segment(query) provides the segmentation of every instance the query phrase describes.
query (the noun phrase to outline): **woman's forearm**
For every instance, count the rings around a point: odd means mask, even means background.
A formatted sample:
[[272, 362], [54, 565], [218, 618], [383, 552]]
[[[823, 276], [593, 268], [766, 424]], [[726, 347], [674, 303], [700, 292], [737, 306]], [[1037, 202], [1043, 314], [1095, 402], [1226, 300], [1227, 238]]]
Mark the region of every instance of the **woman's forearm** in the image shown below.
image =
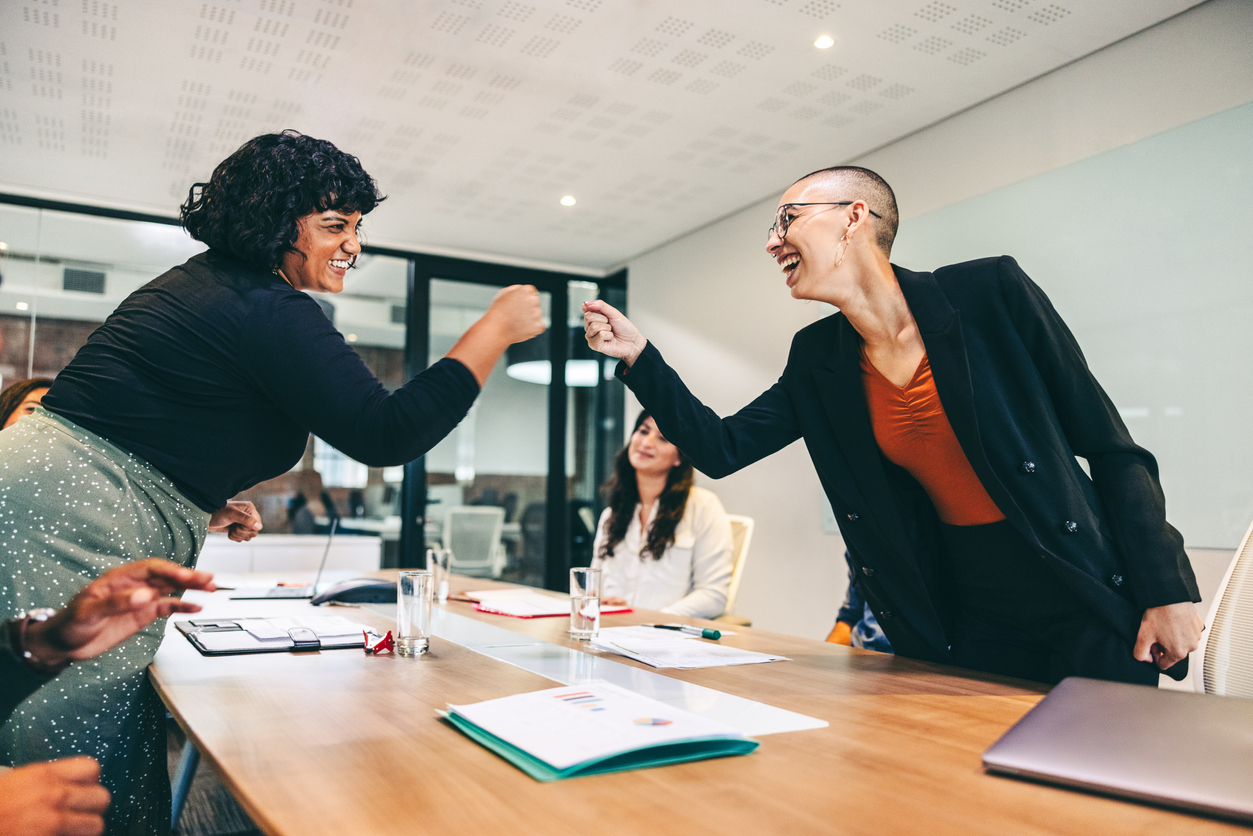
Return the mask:
[[481, 389], [506, 348], [511, 344], [506, 335], [492, 325], [493, 324], [485, 317], [479, 320], [466, 331], [445, 357], [461, 362], [473, 374]]

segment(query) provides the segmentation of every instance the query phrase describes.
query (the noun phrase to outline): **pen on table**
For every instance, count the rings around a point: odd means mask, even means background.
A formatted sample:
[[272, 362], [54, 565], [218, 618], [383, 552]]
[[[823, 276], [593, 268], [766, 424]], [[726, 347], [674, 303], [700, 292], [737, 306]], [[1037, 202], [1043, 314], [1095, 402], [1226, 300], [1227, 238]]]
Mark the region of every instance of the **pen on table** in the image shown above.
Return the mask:
[[721, 631], [687, 625], [641, 624], [639, 626], [678, 631], [706, 639], [717, 640], [721, 639]]

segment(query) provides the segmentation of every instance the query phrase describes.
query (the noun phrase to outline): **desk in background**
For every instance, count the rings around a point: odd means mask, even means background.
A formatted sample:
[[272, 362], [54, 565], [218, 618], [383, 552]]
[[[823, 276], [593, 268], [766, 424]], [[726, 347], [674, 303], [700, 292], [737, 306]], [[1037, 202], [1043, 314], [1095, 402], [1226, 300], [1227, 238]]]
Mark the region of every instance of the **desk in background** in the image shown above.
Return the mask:
[[[746, 628], [723, 643], [789, 656], [793, 661], [662, 674], [826, 720], [830, 728], [764, 736], [759, 751], [747, 756], [541, 784], [434, 718], [438, 708], [553, 687], [553, 681], [438, 638], [426, 658], [368, 657], [357, 651], [205, 658], [179, 635], [168, 635], [151, 669], [152, 681], [176, 718], [264, 832], [273, 836], [368, 836], [405, 833], [456, 834], [803, 834], [1118, 834], [1249, 832], [1238, 826], [1095, 796], [984, 775], [979, 754], [1038, 700], [1045, 688], [1028, 683]], [[449, 602], [448, 610], [561, 646], [586, 648], [566, 638], [567, 619], [515, 619], [476, 613], [469, 604]], [[305, 612], [305, 603], [238, 601], [189, 592], [208, 604], [200, 617]], [[603, 619], [610, 626], [675, 618], [644, 610]], [[374, 612], [336, 608], [330, 612], [387, 629], [394, 625]], [[453, 589], [503, 587], [486, 580], [454, 577]], [[624, 665], [650, 668], [613, 656]]]

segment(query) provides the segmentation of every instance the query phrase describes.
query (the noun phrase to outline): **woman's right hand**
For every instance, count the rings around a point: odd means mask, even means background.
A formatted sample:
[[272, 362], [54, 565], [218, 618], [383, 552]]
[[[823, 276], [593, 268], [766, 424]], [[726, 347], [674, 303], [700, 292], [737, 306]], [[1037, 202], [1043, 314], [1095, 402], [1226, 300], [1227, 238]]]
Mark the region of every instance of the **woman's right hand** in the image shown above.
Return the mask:
[[612, 357], [622, 359], [628, 367], [632, 365], [647, 344], [647, 341], [631, 322], [620, 312], [602, 300], [594, 300], [583, 304], [586, 337], [590, 347], [594, 350]]
[[489, 320], [498, 334], [511, 345], [537, 336], [545, 331], [539, 293], [533, 285], [512, 285], [503, 288], [497, 293], [484, 316], [484, 320]]

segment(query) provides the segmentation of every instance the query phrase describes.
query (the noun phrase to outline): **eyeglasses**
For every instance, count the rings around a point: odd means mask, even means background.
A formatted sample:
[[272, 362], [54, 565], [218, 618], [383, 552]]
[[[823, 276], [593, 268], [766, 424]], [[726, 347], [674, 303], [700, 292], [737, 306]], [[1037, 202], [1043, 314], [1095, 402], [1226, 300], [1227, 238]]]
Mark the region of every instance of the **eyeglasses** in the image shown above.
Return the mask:
[[[845, 206], [850, 205], [856, 201], [845, 201], [841, 202], [826, 202], [794, 203], [784, 204], [779, 207], [776, 214], [775, 224], [771, 226], [767, 233], [771, 236], [777, 234], [781, 241], [785, 240], [790, 224], [794, 218], [789, 211], [792, 207], [820, 205], [837, 206]], [[882, 219], [882, 216], [870, 209], [871, 216]]]

